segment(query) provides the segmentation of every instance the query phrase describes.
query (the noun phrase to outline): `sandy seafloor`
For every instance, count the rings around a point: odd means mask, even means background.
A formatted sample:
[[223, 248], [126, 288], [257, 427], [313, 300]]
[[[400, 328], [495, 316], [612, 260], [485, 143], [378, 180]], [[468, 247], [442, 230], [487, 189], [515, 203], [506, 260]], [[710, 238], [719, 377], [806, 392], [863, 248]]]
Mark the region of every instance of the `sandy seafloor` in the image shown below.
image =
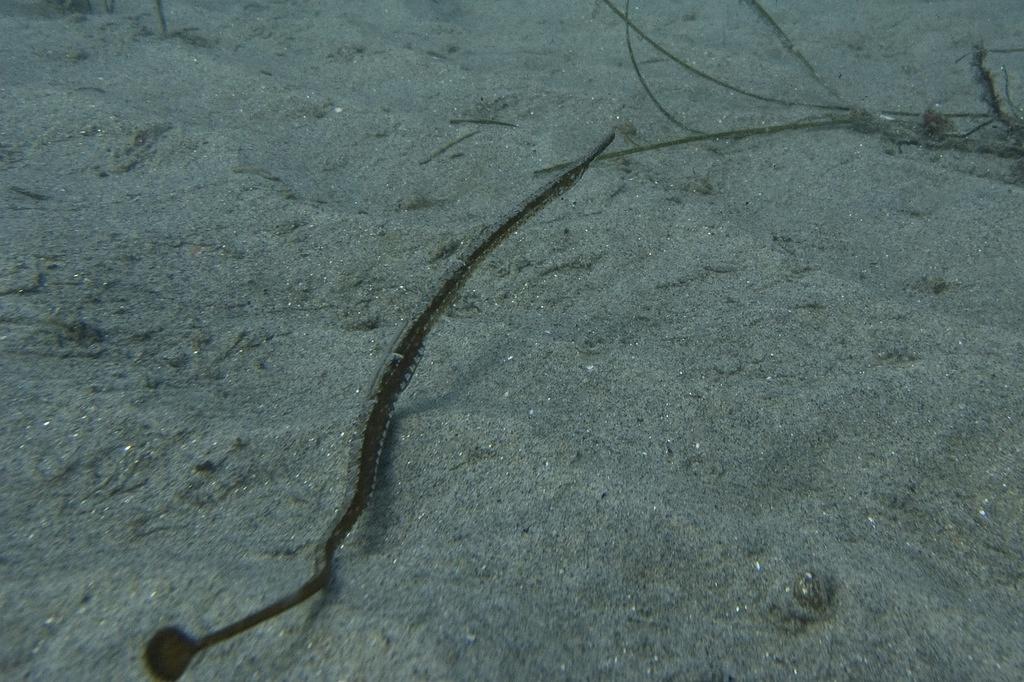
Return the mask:
[[[872, 130], [822, 129], [674, 147], [595, 164], [575, 189], [528, 223], [485, 263], [428, 340], [425, 358], [399, 405], [376, 496], [337, 560], [331, 592], [201, 656], [185, 676], [192, 680], [512, 680], [1021, 679], [1024, 661], [1024, 170], [1004, 127], [990, 126], [967, 138], [976, 151], [922, 145], [911, 117], [906, 141]], [[150, 1], [118, 0], [113, 13], [66, 10], [39, 0], [0, 3], [0, 477], [0, 678], [14, 680], [144, 680], [141, 649], [155, 628], [176, 622], [199, 634], [223, 625], [293, 589], [309, 575], [335, 513], [351, 491], [353, 442], [367, 387], [395, 333], [431, 292], [456, 244], [500, 217], [547, 179], [534, 171], [578, 156], [615, 127], [615, 151], [686, 135], [652, 105], [630, 65], [623, 24], [602, 2], [386, 0], [382, 2], [164, 0], [170, 35], [161, 37]], [[1024, 48], [1024, 15], [1019, 2], [761, 2], [820, 76], [819, 85], [749, 4], [655, 1], [631, 8], [638, 26], [684, 60], [740, 88], [800, 102], [837, 102], [869, 111], [985, 112], [969, 57], [972, 47]], [[747, 98], [685, 72], [634, 35], [637, 60], [652, 92], [684, 126], [716, 132], [797, 120], [823, 112]], [[1000, 90], [1005, 65], [1011, 98], [1024, 105], [1024, 53], [989, 54]], [[805, 573], [819, 599], [796, 598]], [[982, 119], [955, 119], [961, 133]]]

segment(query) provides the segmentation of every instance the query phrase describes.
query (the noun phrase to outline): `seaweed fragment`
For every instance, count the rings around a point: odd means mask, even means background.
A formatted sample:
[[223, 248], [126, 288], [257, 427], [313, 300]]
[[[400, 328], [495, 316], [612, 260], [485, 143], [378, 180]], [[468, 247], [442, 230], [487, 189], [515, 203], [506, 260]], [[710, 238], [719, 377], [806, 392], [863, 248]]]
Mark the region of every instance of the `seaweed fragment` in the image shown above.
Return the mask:
[[649, 98], [655, 106], [667, 119], [678, 127], [689, 132], [702, 135], [703, 131], [682, 124], [666, 107], [665, 108], [654, 94], [640, 70], [636, 60], [631, 37], [631, 33], [633, 26], [629, 20], [630, 2], [626, 0], [622, 17], [625, 25], [626, 44], [629, 58], [635, 74], [641, 86]]
[[155, 10], [161, 29], [161, 36], [167, 36], [167, 24], [163, 9], [162, 0], [154, 0], [155, 6]]
[[786, 50], [797, 60], [816, 82], [838, 100], [842, 99], [838, 93], [822, 79], [813, 66], [804, 56], [784, 31], [758, 0], [744, 0], [747, 4], [751, 5], [755, 12], [772, 30], [776, 37]]
[[330, 582], [335, 554], [367, 506], [374, 487], [380, 456], [384, 447], [395, 405], [401, 393], [413, 376], [427, 335], [452, 302], [469, 277], [485, 258], [492, 251], [521, 224], [553, 200], [571, 189], [595, 159], [615, 138], [611, 132], [593, 149], [571, 168], [546, 184], [505, 217], [479, 235], [453, 262], [432, 297], [419, 314], [406, 325], [387, 354], [371, 386], [369, 404], [363, 424], [356, 483], [348, 505], [331, 530], [323, 546], [322, 562], [314, 574], [296, 590], [233, 623], [198, 638], [177, 626], [162, 627], [152, 635], [144, 650], [144, 658], [149, 672], [160, 680], [176, 680], [184, 673], [195, 656], [214, 645], [229, 639], [294, 607], [326, 588]]
[[994, 119], [1000, 121], [1010, 133], [1020, 132], [1024, 123], [1024, 117], [1011, 111], [1012, 102], [1009, 96], [1008, 78], [1004, 83], [1005, 98], [1000, 96], [994, 82], [994, 78], [985, 63], [988, 52], [982, 45], [976, 45], [972, 53], [972, 66], [976, 80], [981, 87], [981, 98]]
[[474, 136], [480, 132], [479, 130], [474, 130], [460, 136], [454, 140], [447, 143], [420, 161], [420, 165], [424, 165], [443, 154], [450, 149], [464, 141]]
[[[756, 127], [694, 134], [647, 144], [635, 144], [630, 148], [599, 156], [599, 161], [702, 141], [734, 140], [804, 129], [845, 128], [887, 140], [900, 148], [907, 145], [985, 155], [1016, 160], [1020, 168], [1024, 169], [1024, 111], [1015, 104], [1009, 92], [1009, 77], [1003, 68], [1002, 96], [997, 89], [995, 79], [984, 63], [988, 54], [1024, 52], [1024, 48], [994, 49], [976, 48], [956, 62], [972, 55], [975, 79], [982, 85], [982, 98], [988, 111], [976, 112], [940, 112], [934, 107], [921, 111], [886, 109], [867, 111], [859, 107], [843, 103], [826, 104], [797, 101], [746, 90], [697, 67], [674, 53], [643, 31], [630, 15], [630, 1], [625, 0], [622, 11], [610, 0], [601, 0], [626, 26], [626, 46], [633, 69], [641, 85], [657, 109], [676, 126], [682, 124], [658, 99], [640, 71], [634, 52], [631, 37], [633, 31], [658, 52], [691, 74], [731, 92], [763, 102], [786, 106], [818, 109], [823, 115]], [[835, 91], [824, 82], [759, 0], [741, 0], [751, 7], [773, 31], [780, 42], [803, 66], [820, 85], [835, 96]], [[1006, 133], [1003, 139], [976, 140], [970, 136], [993, 123], [999, 123]], [[954, 122], [965, 119], [980, 121], [965, 132], [959, 132]], [[559, 163], [538, 171], [542, 173], [562, 169], [570, 164]], [[1022, 169], [1016, 176], [1024, 177]]]

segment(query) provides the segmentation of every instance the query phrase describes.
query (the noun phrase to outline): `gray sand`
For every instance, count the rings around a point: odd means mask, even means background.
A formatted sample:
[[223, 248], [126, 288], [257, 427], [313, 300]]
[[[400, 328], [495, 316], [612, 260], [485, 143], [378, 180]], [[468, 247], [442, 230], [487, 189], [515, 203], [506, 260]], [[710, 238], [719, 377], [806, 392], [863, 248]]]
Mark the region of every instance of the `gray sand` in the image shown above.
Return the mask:
[[[1020, 679], [1024, 656], [1024, 170], [1004, 127], [990, 126], [968, 139], [978, 150], [922, 145], [916, 118], [905, 119], [910, 144], [880, 130], [822, 129], [678, 146], [595, 164], [574, 190], [528, 223], [486, 262], [430, 338], [419, 371], [400, 402], [375, 498], [336, 560], [330, 592], [201, 656], [187, 680]], [[140, 652], [155, 628], [175, 622], [199, 634], [224, 625], [295, 588], [310, 575], [336, 511], [351, 492], [354, 439], [367, 387], [395, 333], [431, 292], [454, 245], [500, 217], [549, 178], [533, 171], [575, 158], [616, 127], [614, 151], [684, 136], [647, 98], [629, 62], [623, 23], [601, 2], [262, 1], [164, 0], [170, 35], [162, 37], [149, 0], [86, 3], [4, 0], [0, 6], [0, 376], [0, 533], [0, 677], [30, 680], [145, 679]], [[830, 88], [884, 127], [879, 111], [985, 112], [968, 56], [973, 45], [1024, 48], [1020, 2], [762, 2]], [[800, 102], [835, 101], [747, 4], [655, 1], [632, 8], [637, 24], [680, 57], [740, 88]], [[823, 112], [750, 99], [691, 75], [633, 36], [641, 71], [661, 103], [688, 127], [719, 131], [793, 121]], [[994, 74], [1005, 64], [1014, 101], [1024, 104], [1024, 53], [990, 54]], [[962, 132], [982, 119], [955, 119]], [[478, 118], [515, 124], [451, 123]]]

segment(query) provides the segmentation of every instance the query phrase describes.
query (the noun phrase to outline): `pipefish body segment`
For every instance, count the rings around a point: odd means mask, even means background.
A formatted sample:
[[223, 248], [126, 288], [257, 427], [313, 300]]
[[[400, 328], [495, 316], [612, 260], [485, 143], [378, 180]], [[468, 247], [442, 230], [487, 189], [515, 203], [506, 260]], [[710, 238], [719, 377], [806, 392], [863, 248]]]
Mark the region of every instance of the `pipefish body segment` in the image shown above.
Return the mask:
[[385, 444], [396, 402], [414, 374], [426, 337], [442, 314], [447, 310], [466, 281], [487, 255], [519, 226], [553, 200], [571, 189], [591, 164], [613, 141], [615, 133], [610, 133], [583, 158], [530, 196], [505, 217], [481, 233], [451, 264], [432, 297], [422, 310], [408, 322], [389, 350], [371, 386], [363, 426], [355, 487], [348, 505], [330, 532], [324, 544], [321, 564], [314, 574], [296, 590], [233, 623], [198, 638], [177, 626], [162, 627], [152, 635], [144, 649], [144, 659], [150, 673], [160, 680], [176, 680], [184, 673], [195, 656], [210, 647], [231, 638], [296, 606], [322, 590], [329, 584], [334, 556], [365, 509], [372, 494], [381, 453]]

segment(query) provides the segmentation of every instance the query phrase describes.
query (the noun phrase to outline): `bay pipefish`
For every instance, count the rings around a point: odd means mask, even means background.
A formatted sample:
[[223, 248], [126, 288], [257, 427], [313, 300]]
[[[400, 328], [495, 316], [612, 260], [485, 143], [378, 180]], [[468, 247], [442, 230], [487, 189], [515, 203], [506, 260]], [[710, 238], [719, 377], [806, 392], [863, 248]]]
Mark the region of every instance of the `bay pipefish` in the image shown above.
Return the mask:
[[449, 267], [436, 292], [421, 312], [406, 325], [390, 349], [371, 386], [359, 454], [357, 480], [349, 504], [324, 543], [322, 566], [295, 591], [229, 625], [197, 638], [177, 626], [162, 627], [152, 635], [145, 648], [144, 657], [150, 673], [160, 680], [176, 680], [184, 673], [194, 656], [206, 649], [233, 637], [294, 607], [328, 586], [335, 554], [366, 507], [373, 491], [380, 456], [386, 440], [395, 405], [401, 393], [413, 376], [427, 335], [483, 259], [520, 225], [554, 199], [568, 191], [579, 179], [598, 155], [608, 147], [615, 136], [611, 132], [591, 151], [577, 163], [541, 188], [506, 217], [481, 233]]

